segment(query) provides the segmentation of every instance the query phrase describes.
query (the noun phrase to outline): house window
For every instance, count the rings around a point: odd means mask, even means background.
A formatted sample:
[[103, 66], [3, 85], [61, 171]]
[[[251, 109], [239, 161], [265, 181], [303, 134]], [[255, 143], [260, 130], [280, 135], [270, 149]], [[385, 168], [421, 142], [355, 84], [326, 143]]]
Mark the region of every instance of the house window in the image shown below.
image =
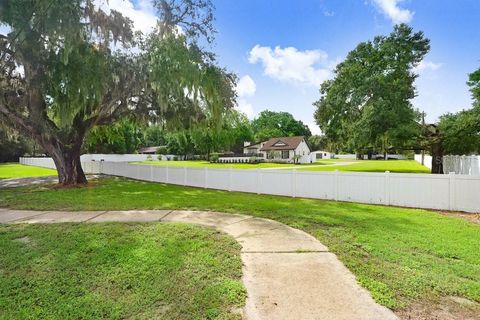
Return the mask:
[[282, 150], [282, 159], [289, 159], [289, 152], [288, 150], [284, 150], [283, 152]]

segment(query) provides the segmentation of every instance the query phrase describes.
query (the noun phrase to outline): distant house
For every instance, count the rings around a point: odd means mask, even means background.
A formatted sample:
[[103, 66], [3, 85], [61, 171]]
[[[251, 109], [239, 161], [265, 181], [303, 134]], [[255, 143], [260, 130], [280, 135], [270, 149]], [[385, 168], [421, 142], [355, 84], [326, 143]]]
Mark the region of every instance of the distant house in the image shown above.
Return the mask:
[[310, 148], [307, 143], [304, 136], [296, 136], [294, 137], [285, 137], [271, 138], [270, 140], [253, 144], [247, 143], [246, 142], [243, 150], [245, 155], [251, 155], [256, 154], [266, 159], [266, 160], [288, 162], [293, 163], [296, 157], [294, 156], [299, 156], [297, 161], [301, 163], [308, 163], [312, 162], [310, 158]]
[[315, 151], [311, 152], [311, 156], [312, 162], [323, 159], [333, 159], [335, 156], [335, 154], [330, 152], [319, 150], [321, 151]]
[[153, 146], [155, 147], [148, 147], [140, 148], [138, 152], [140, 154], [156, 154], [158, 150], [161, 147], [157, 146]]
[[260, 142], [252, 144], [249, 142], [244, 142], [243, 154], [247, 156], [258, 156], [265, 157], [265, 153], [260, 152], [260, 149], [264, 146], [265, 142]]

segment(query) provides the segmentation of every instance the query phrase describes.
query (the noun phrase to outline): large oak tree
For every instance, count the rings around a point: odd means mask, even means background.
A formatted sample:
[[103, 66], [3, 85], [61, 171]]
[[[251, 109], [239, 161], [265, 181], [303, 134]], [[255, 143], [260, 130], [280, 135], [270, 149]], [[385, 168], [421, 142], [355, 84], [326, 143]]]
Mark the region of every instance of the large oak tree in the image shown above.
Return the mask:
[[132, 21], [113, 10], [107, 13], [95, 6], [92, 0], [19, 0], [15, 1], [0, 1], [0, 23], [11, 30], [8, 34], [0, 35], [0, 121], [35, 139], [54, 160], [58, 173], [59, 182], [66, 185], [86, 183], [86, 178], [80, 164], [80, 154], [85, 135], [93, 126], [110, 124], [133, 112], [155, 122], [170, 121], [176, 123], [194, 121], [205, 109], [220, 118], [223, 109], [234, 104], [235, 95], [232, 90], [234, 78], [216, 65], [212, 55], [200, 49], [196, 42], [200, 37], [207, 42], [212, 38], [212, 6], [209, 0], [153, 0], [154, 5], [158, 12], [158, 25], [150, 35], [143, 35], [133, 31]]
[[418, 119], [420, 114], [412, 106], [411, 101], [415, 96], [414, 82], [417, 76], [413, 69], [418, 65], [429, 50], [429, 40], [425, 38], [422, 32], [414, 32], [409, 26], [402, 24], [394, 27], [393, 32], [387, 36], [376, 36], [373, 41], [362, 42], [353, 50], [349, 53], [344, 61], [336, 66], [334, 79], [323, 82], [320, 89], [321, 97], [314, 105], [316, 109], [314, 116], [322, 131], [330, 141], [334, 141], [345, 149], [352, 149], [360, 153], [372, 149], [384, 152], [407, 145], [419, 135]]

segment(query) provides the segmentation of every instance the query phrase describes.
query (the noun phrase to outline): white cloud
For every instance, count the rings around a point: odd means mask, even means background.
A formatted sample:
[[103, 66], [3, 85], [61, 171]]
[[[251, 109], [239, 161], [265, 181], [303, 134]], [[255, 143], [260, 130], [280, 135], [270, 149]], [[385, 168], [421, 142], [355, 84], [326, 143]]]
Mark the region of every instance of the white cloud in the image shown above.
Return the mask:
[[310, 50], [300, 51], [294, 47], [281, 48], [277, 46], [273, 48], [257, 45], [251, 49], [249, 56], [249, 62], [253, 64], [261, 62], [264, 68], [264, 73], [272, 78], [283, 81], [314, 86], [317, 87], [324, 81], [332, 77], [331, 66], [329, 62], [327, 53], [321, 50]]
[[237, 93], [239, 97], [245, 97], [254, 95], [256, 91], [256, 85], [254, 81], [249, 75], [246, 75], [241, 78], [237, 84], [236, 89]]
[[404, 0], [373, 0], [379, 10], [395, 24], [402, 23], [408, 23], [412, 20], [414, 13], [410, 10], [399, 7], [399, 3]]
[[322, 133], [320, 127], [313, 121], [305, 121], [310, 130], [313, 135], [321, 135]]
[[246, 115], [249, 119], [253, 119], [255, 115], [254, 108], [253, 110], [253, 105], [245, 100], [245, 99], [240, 98], [237, 102], [238, 106], [238, 110], [246, 114]]
[[326, 9], [323, 10], [323, 15], [326, 17], [332, 17], [336, 14], [335, 13], [334, 11], [330, 11]]
[[96, 6], [108, 13], [113, 9], [119, 12], [123, 15], [129, 18], [133, 21], [134, 27], [137, 30], [147, 33], [151, 31], [155, 26], [157, 21], [157, 17], [155, 15], [156, 9], [152, 5], [150, 0], [138, 0], [136, 7], [131, 0], [95, 0], [94, 2]]
[[436, 63], [429, 61], [425, 61], [423, 60], [412, 70], [416, 73], [420, 74], [428, 70], [434, 71], [440, 68], [443, 65], [440, 63]]
[[255, 113], [253, 107], [253, 105], [246, 100], [246, 97], [250, 97], [254, 95], [256, 91], [256, 85], [253, 79], [248, 75], [246, 75], [241, 78], [237, 84], [236, 89], [239, 98], [237, 102], [238, 110], [246, 114], [249, 119], [253, 119]]

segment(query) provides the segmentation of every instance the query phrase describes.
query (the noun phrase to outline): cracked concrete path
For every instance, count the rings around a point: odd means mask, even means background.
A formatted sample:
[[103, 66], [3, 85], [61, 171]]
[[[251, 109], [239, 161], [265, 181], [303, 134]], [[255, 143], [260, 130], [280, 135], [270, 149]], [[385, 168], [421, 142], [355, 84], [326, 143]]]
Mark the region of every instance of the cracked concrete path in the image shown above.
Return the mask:
[[200, 211], [157, 210], [76, 212], [45, 211], [47, 212], [0, 209], [0, 223], [51, 223], [74, 222], [90, 223], [109, 222], [150, 222], [154, 221], [191, 223], [215, 228], [232, 236], [242, 245], [241, 256], [243, 264], [243, 281], [248, 293], [244, 314], [246, 320], [332, 320], [383, 320], [398, 319], [392, 311], [374, 302], [369, 293], [358, 285], [352, 273], [327, 248], [311, 235], [275, 221], [236, 214]]
[[36, 177], [20, 178], [4, 179], [0, 179], [0, 188], [17, 187], [24, 186], [28, 186], [34, 184], [56, 183], [58, 182], [58, 178], [55, 176], [45, 176], [41, 177]]

